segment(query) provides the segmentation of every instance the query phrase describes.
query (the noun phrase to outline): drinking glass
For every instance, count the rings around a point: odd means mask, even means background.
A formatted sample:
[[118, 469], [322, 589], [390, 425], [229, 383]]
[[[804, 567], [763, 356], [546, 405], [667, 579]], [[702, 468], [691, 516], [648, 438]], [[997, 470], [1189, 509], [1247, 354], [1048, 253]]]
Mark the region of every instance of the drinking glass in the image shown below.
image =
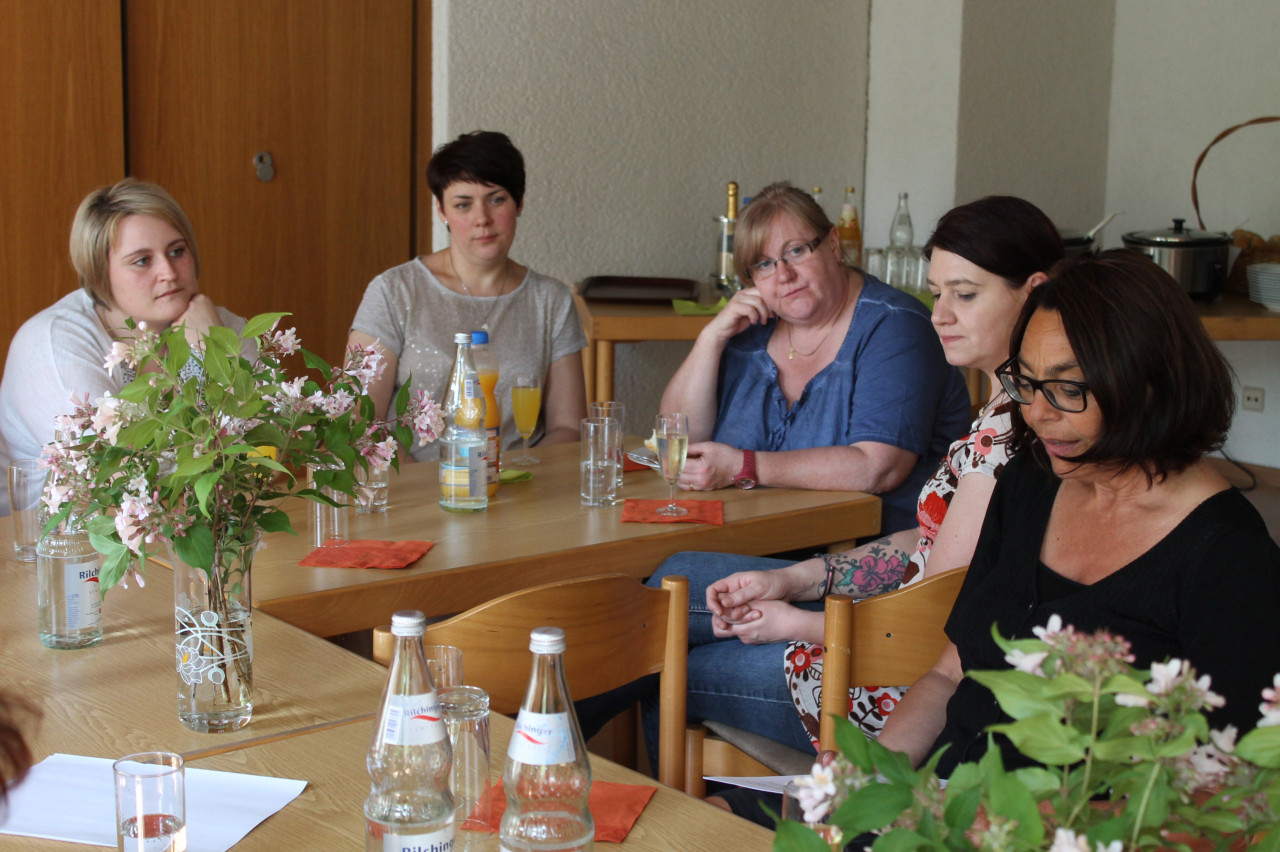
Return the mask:
[[389, 485], [391, 470], [390, 464], [380, 469], [374, 469], [371, 463], [370, 469], [366, 469], [358, 465], [354, 467], [355, 478], [359, 487], [355, 503], [356, 513], [361, 514], [383, 513], [387, 512]]
[[626, 424], [625, 407], [623, 403], [612, 401], [590, 402], [588, 414], [591, 418], [601, 417], [616, 419], [619, 428], [615, 432], [615, 443], [616, 481], [619, 495], [623, 485], [623, 472], [625, 454], [624, 439]]
[[670, 501], [668, 505], [657, 510], [657, 514], [668, 516], [679, 516], [687, 514], [688, 510], [676, 504], [676, 486], [686, 461], [688, 442], [688, 419], [686, 414], [673, 413], [656, 415], [654, 426], [660, 470], [669, 487]]
[[8, 466], [8, 488], [13, 526], [13, 542], [16, 558], [24, 562], [36, 562], [36, 549], [41, 534], [43, 505], [41, 501], [48, 472], [39, 459], [13, 459]]
[[118, 849], [134, 852], [162, 849], [168, 852], [187, 852], [185, 812], [184, 766], [181, 755], [165, 752], [147, 752], [127, 756], [113, 762], [118, 838]]
[[454, 686], [439, 691], [439, 706], [450, 738], [453, 754], [450, 785], [456, 807], [455, 828], [456, 833], [455, 850], [478, 850], [488, 846], [492, 838], [490, 800], [486, 794], [490, 784], [490, 767], [489, 696], [484, 690], [473, 686]]
[[463, 677], [463, 662], [462, 651], [457, 646], [445, 645], [424, 644], [424, 654], [426, 658], [430, 676], [437, 691], [461, 685]]
[[516, 428], [523, 440], [523, 455], [510, 461], [514, 466], [530, 466], [540, 463], [540, 460], [530, 455], [528, 441], [536, 427], [541, 406], [542, 391], [540, 374], [535, 373], [518, 373], [513, 378], [511, 389], [512, 410]]
[[308, 469], [309, 473], [309, 485], [319, 491], [339, 505], [333, 505], [316, 501], [311, 502], [311, 525], [312, 543], [314, 547], [323, 547], [344, 544], [350, 537], [347, 495], [329, 486], [316, 485], [316, 472], [327, 468], [310, 465]]

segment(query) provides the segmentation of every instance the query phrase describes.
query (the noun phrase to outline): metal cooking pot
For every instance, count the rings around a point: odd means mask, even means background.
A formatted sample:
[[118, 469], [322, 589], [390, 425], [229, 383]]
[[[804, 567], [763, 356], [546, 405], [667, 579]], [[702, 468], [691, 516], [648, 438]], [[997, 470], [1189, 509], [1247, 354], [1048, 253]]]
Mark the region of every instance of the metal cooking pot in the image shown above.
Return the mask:
[[1059, 233], [1063, 241], [1065, 250], [1065, 256], [1069, 258], [1081, 255], [1094, 253], [1096, 249], [1095, 239], [1092, 234], [1074, 229], [1067, 229], [1059, 228]]
[[1170, 273], [1195, 300], [1211, 300], [1217, 296], [1225, 281], [1231, 237], [1224, 232], [1210, 232], [1184, 228], [1184, 219], [1173, 219], [1173, 229], [1125, 233], [1122, 238], [1125, 247], [1148, 255], [1160, 266]]

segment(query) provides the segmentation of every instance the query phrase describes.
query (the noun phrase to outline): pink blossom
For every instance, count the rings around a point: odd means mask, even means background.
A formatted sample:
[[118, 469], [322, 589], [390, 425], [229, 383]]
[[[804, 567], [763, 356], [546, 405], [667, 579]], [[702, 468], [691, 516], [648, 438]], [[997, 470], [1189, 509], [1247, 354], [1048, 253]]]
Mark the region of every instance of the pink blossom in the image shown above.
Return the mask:
[[419, 389], [415, 397], [411, 398], [407, 412], [413, 430], [418, 438], [419, 446], [424, 446], [438, 439], [444, 428], [444, 421], [438, 406], [425, 390]]
[[1258, 707], [1262, 717], [1257, 727], [1264, 727], [1280, 725], [1280, 672], [1273, 677], [1273, 686], [1262, 690], [1263, 703]]
[[1043, 641], [1048, 642], [1063, 631], [1062, 619], [1058, 614], [1052, 614], [1049, 619], [1046, 626], [1033, 628], [1033, 634]]
[[355, 399], [345, 388], [339, 388], [327, 397], [321, 396], [319, 405], [329, 417], [338, 417], [350, 410], [355, 403]]
[[277, 331], [272, 335], [271, 340], [272, 345], [284, 356], [288, 356], [297, 352], [300, 347], [300, 342], [296, 334], [296, 328], [291, 327], [285, 331]]
[[129, 358], [130, 348], [127, 344], [121, 341], [113, 341], [109, 351], [104, 360], [104, 367], [111, 375], [114, 369]]
[[93, 417], [91, 424], [92, 428], [97, 432], [109, 443], [114, 445], [124, 422], [119, 416], [118, 409], [121, 401], [113, 397], [109, 394], [97, 400], [98, 408]]
[[366, 388], [379, 378], [384, 368], [383, 357], [375, 346], [361, 347], [357, 345], [350, 345], [347, 351], [347, 358], [343, 372], [358, 381], [362, 388]]
[[1046, 677], [1042, 667], [1050, 652], [1046, 651], [1030, 653], [1015, 649], [1005, 655], [1005, 659], [1014, 669], [1039, 676]]

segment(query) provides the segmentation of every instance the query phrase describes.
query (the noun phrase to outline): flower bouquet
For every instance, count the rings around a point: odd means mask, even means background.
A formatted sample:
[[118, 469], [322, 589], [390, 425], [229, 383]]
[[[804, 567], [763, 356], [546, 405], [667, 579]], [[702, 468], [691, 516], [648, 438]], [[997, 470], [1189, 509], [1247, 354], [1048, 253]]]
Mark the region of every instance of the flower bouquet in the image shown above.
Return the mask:
[[1012, 668], [968, 673], [991, 690], [1012, 722], [991, 727], [1039, 766], [1007, 770], [993, 742], [979, 761], [959, 765], [944, 783], [934, 772], [940, 753], [916, 771], [905, 756], [870, 740], [846, 720], [837, 720], [839, 756], [800, 779], [805, 823], [780, 822], [774, 849], [826, 852], [869, 832], [876, 833], [873, 850], [1048, 850], [1052, 852], [1119, 852], [1142, 849], [1280, 849], [1280, 831], [1274, 831], [1280, 797], [1280, 675], [1262, 694], [1260, 726], [1237, 740], [1236, 730], [1211, 731], [1204, 712], [1224, 703], [1210, 688], [1210, 676], [1200, 675], [1178, 658], [1135, 672], [1128, 641], [1105, 632], [1079, 633], [1055, 616], [1030, 639], [1009, 640], [992, 631]]
[[[384, 366], [375, 348], [351, 348], [341, 369], [300, 348], [294, 329], [275, 330], [283, 312], [253, 316], [240, 333], [224, 327], [211, 327], [193, 351], [180, 326], [157, 332], [130, 322], [132, 338], [114, 342], [105, 362], [108, 371], [123, 368], [134, 376], [116, 396], [77, 400], [73, 412], [58, 419], [59, 439], [44, 449], [50, 471], [45, 501], [52, 515], [46, 529], [62, 526], [82, 530], [103, 559], [99, 580], [103, 592], [125, 581], [166, 548], [174, 567], [180, 717], [196, 730], [232, 730], [246, 723], [251, 713], [250, 564], [261, 533], [294, 531], [281, 502], [290, 495], [337, 505], [322, 488], [353, 495], [357, 487], [353, 469], [397, 466], [396, 445], [435, 441], [444, 426], [436, 404], [424, 390], [413, 396], [403, 386], [395, 399], [391, 421], [379, 421], [366, 391]], [[315, 377], [290, 377], [282, 362], [299, 351]], [[316, 471], [313, 484], [298, 479], [309, 465]]]

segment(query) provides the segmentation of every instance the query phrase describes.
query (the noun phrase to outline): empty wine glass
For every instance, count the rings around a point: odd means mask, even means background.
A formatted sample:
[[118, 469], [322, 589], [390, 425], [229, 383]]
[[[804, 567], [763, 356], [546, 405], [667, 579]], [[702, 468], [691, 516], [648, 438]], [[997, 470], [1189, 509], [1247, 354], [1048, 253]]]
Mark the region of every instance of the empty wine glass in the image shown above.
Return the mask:
[[513, 416], [516, 428], [523, 440], [523, 455], [510, 461], [514, 466], [529, 466], [537, 464], [541, 461], [529, 454], [529, 438], [536, 427], [541, 406], [542, 389], [540, 374], [527, 372], [516, 374], [513, 378], [511, 389], [511, 399]]
[[661, 474], [669, 484], [670, 504], [655, 511], [658, 515], [679, 516], [687, 514], [688, 510], [678, 505], [675, 498], [677, 484], [686, 462], [688, 442], [688, 419], [686, 414], [672, 413], [674, 414], [660, 414], [655, 417], [655, 429], [657, 452]]

